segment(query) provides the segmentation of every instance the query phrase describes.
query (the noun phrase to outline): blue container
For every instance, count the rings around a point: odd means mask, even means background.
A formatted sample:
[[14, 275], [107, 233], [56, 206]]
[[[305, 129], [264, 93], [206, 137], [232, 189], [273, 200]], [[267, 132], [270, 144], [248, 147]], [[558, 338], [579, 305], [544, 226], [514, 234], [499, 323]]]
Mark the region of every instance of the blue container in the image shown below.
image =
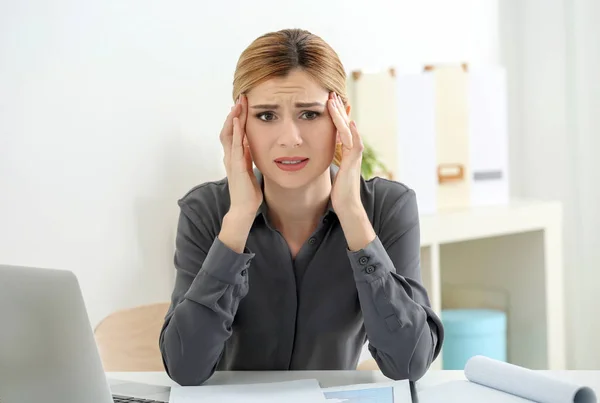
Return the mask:
[[444, 326], [445, 336], [442, 352], [443, 369], [454, 370], [463, 370], [466, 363], [470, 358], [476, 355], [481, 355], [501, 361], [506, 361], [506, 315], [503, 311], [480, 309], [452, 309], [442, 311], [442, 321]]

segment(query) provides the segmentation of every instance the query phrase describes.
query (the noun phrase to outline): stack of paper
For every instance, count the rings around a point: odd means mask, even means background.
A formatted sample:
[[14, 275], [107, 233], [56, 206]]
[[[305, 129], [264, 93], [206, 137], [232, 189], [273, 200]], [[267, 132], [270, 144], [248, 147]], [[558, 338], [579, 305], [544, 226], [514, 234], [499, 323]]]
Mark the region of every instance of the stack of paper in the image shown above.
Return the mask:
[[319, 384], [316, 380], [300, 380], [296, 381], [254, 384], [180, 387], [172, 387], [169, 403], [279, 403], [283, 402], [290, 403], [328, 403], [324, 396]]
[[322, 389], [316, 379], [255, 384], [184, 387], [175, 387], [171, 388], [170, 403], [277, 403], [283, 402], [288, 403], [411, 403], [411, 398], [408, 383], [403, 381], [375, 384], [355, 385]]
[[362, 385], [355, 385], [323, 389], [323, 393], [327, 399], [327, 403], [411, 403], [411, 398], [410, 389], [407, 381], [397, 381], [397, 382]]

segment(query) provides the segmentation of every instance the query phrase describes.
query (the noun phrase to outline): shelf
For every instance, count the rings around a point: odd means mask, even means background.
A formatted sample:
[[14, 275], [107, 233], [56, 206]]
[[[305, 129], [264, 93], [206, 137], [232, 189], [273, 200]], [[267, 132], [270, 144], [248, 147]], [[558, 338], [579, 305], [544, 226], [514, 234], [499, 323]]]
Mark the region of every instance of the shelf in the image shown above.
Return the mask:
[[[421, 216], [421, 266], [423, 281], [428, 291], [433, 309], [439, 314], [446, 308], [464, 307], [505, 309], [508, 317], [507, 351], [509, 362], [535, 369], [566, 369], [562, 248], [562, 207], [558, 202], [514, 201], [508, 205], [459, 209]], [[441, 354], [432, 367], [442, 369]], [[504, 306], [499, 306], [499, 299], [504, 299]]]
[[550, 226], [560, 226], [562, 210], [559, 202], [513, 201], [509, 205], [477, 207], [442, 211], [435, 214], [426, 214], [420, 216], [421, 240], [422, 246], [460, 241], [525, 232], [548, 228]]

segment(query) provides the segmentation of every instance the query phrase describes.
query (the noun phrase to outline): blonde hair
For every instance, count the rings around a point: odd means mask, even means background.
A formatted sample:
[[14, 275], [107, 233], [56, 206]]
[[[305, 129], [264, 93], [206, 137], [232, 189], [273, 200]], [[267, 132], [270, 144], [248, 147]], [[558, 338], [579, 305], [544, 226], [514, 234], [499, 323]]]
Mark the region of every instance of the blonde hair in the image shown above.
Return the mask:
[[[242, 53], [239, 58], [234, 75], [233, 86], [233, 97], [234, 101], [242, 94], [246, 93], [259, 84], [272, 78], [287, 76], [293, 69], [300, 69], [308, 74], [325, 89], [329, 92], [333, 91], [342, 98], [344, 105], [347, 105], [346, 76], [343, 66], [337, 54], [322, 38], [305, 30], [297, 29], [286, 29], [275, 32], [271, 32], [263, 35], [254, 40]], [[336, 144], [333, 163], [339, 166], [342, 158], [341, 144]]]

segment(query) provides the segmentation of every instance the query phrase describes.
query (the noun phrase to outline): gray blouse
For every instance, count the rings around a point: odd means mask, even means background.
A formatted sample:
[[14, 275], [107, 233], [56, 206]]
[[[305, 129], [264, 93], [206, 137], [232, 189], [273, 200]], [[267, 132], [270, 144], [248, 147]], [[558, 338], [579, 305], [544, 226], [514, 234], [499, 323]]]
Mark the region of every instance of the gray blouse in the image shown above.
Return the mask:
[[[264, 202], [257, 214], [249, 235], [244, 253], [239, 254], [225, 246], [217, 237], [230, 204], [227, 178], [217, 181], [204, 183], [190, 190], [178, 203], [180, 207], [174, 262], [177, 272], [171, 305], [162, 328], [159, 342], [166, 371], [173, 380], [181, 385], [201, 385], [217, 370], [355, 370], [364, 342], [384, 375], [394, 379], [420, 379], [440, 352], [443, 339], [443, 328], [440, 320], [432, 310], [420, 274], [420, 239], [419, 218], [415, 192], [402, 184], [381, 178], [361, 179], [361, 199], [377, 237], [363, 249], [355, 252], [349, 250], [341, 226], [330, 204], [318, 227], [302, 246], [293, 260], [286, 241], [267, 219], [267, 206]], [[330, 175], [335, 176], [338, 168], [332, 165]], [[263, 175], [255, 171], [261, 185]]]

